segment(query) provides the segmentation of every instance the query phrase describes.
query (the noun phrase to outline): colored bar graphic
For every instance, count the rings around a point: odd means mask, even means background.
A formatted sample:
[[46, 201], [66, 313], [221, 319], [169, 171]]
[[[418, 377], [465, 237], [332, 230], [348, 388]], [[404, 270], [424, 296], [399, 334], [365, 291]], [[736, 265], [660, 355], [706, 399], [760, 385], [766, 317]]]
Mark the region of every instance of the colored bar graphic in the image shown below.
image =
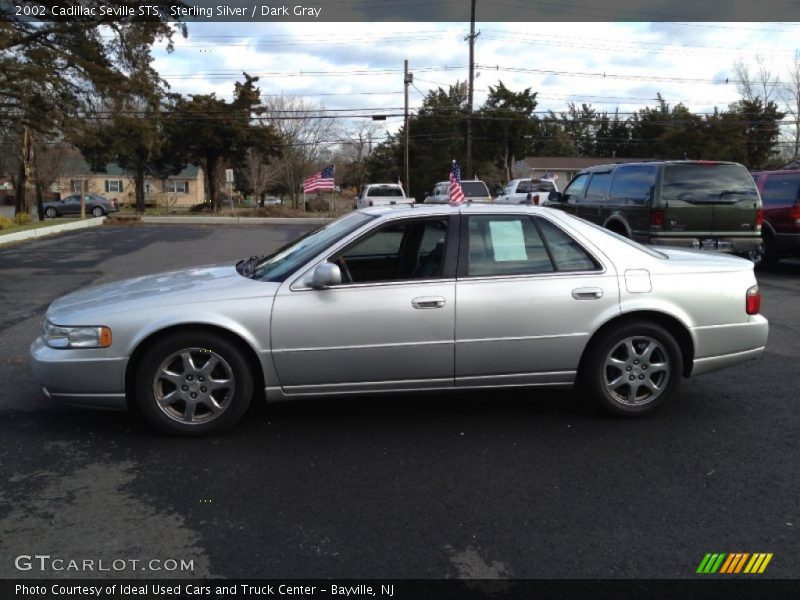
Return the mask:
[[745, 574], [762, 574], [773, 557], [773, 553], [706, 553], [696, 571], [699, 574], [739, 574], [743, 572]]

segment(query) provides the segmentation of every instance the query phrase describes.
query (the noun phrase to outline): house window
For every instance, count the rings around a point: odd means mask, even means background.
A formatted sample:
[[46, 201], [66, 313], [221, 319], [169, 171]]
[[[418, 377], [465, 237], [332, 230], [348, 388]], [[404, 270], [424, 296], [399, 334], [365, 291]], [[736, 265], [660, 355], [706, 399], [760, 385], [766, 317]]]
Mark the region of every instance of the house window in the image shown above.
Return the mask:
[[123, 192], [123, 184], [121, 180], [105, 180], [105, 192]]
[[165, 191], [173, 193], [188, 194], [189, 192], [189, 185], [188, 181], [167, 181]]
[[73, 193], [79, 193], [82, 191], [82, 187], [83, 181], [81, 180], [72, 179], [71, 181], [70, 179], [70, 192]]

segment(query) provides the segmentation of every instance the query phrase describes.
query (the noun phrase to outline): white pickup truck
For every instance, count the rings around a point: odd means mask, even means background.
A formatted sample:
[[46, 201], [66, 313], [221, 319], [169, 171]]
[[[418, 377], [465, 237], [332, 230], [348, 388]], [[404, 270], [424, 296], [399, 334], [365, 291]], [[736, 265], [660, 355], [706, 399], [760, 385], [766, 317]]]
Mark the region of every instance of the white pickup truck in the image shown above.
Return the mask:
[[375, 206], [400, 205], [413, 204], [415, 199], [406, 197], [402, 187], [398, 184], [386, 183], [380, 184], [368, 184], [364, 186], [356, 201], [356, 208], [359, 209]]
[[554, 181], [550, 179], [540, 178], [516, 179], [509, 182], [495, 201], [496, 203], [517, 204], [525, 204], [542, 205], [547, 204], [547, 199], [550, 192], [559, 190]]

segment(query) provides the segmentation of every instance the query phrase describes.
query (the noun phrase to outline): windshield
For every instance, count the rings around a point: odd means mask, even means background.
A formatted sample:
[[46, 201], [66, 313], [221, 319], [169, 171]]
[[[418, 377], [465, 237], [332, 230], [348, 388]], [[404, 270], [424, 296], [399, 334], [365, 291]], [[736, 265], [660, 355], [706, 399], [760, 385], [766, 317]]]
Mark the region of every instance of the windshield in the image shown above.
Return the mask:
[[255, 266], [253, 279], [265, 281], [282, 281], [290, 274], [327, 247], [342, 239], [376, 217], [372, 215], [356, 212], [348, 214], [341, 218], [313, 231], [299, 239], [294, 241], [259, 261]]
[[481, 181], [461, 181], [462, 190], [466, 198], [477, 197], [488, 197], [489, 195], [486, 185]]

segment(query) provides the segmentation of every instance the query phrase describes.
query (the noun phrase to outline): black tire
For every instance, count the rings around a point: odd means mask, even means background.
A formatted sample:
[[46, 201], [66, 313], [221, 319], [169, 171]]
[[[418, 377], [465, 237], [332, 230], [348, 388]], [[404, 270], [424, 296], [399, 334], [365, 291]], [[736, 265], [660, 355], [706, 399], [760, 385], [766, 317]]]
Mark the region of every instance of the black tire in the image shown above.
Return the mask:
[[649, 415], [671, 397], [679, 387], [683, 372], [683, 357], [675, 338], [663, 327], [647, 321], [638, 320], [628, 322], [600, 333], [598, 338], [594, 339], [588, 349], [579, 374], [581, 388], [605, 411], [618, 416], [629, 417], [639, 417]]
[[769, 268], [775, 266], [778, 261], [781, 257], [776, 247], [774, 238], [772, 234], [768, 232], [762, 232], [763, 246], [763, 250], [759, 261], [754, 261], [755, 267], [760, 269]]
[[45, 216], [49, 218], [54, 218], [59, 215], [58, 214], [55, 208], [51, 207], [48, 207], [45, 211]]
[[183, 436], [200, 436], [219, 433], [233, 426], [245, 413], [252, 399], [254, 386], [251, 368], [246, 355], [238, 344], [217, 333], [186, 331], [170, 335], [158, 341], [147, 350], [137, 369], [135, 380], [135, 397], [143, 415], [155, 426], [165, 433]]
[[106, 214], [104, 209], [100, 206], [95, 206], [92, 210], [91, 212], [92, 216], [97, 217], [101, 217], [105, 215]]

